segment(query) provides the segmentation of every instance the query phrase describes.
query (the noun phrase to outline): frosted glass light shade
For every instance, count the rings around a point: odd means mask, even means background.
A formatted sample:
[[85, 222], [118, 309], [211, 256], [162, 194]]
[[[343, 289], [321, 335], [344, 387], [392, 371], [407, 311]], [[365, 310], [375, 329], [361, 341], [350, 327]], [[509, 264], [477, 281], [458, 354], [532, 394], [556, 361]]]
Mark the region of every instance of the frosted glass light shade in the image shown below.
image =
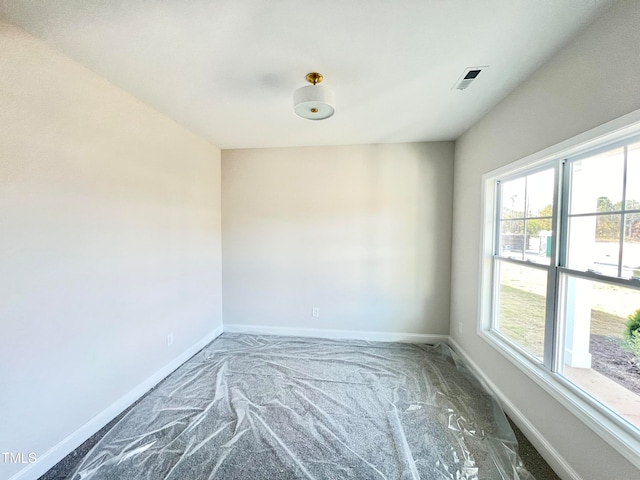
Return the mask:
[[333, 91], [325, 87], [317, 85], [308, 85], [298, 89], [294, 93], [294, 110], [297, 115], [303, 118], [311, 120], [321, 120], [331, 117], [335, 112], [335, 95]]

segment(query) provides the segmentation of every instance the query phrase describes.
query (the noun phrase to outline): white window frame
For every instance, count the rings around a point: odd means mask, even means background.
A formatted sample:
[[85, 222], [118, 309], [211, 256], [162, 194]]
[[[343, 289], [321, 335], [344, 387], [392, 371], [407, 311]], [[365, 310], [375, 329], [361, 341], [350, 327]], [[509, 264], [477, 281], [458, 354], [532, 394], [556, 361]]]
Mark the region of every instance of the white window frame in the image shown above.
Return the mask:
[[[554, 341], [547, 324], [544, 361], [541, 362], [504, 336], [492, 329], [492, 311], [495, 299], [493, 290], [494, 255], [497, 215], [497, 181], [509, 177], [515, 177], [558, 165], [566, 158], [573, 157], [640, 135], [640, 109], [510, 164], [487, 173], [482, 176], [481, 234], [478, 335], [499, 352], [638, 468], [640, 468], [640, 436], [637, 429], [631, 427], [619, 417], [559, 374], [553, 372], [548, 347]], [[554, 231], [558, 231], [558, 212], [560, 199], [555, 198]], [[554, 234], [554, 254], [559, 237]], [[550, 288], [556, 291], [555, 282]], [[556, 184], [560, 179], [556, 175]]]

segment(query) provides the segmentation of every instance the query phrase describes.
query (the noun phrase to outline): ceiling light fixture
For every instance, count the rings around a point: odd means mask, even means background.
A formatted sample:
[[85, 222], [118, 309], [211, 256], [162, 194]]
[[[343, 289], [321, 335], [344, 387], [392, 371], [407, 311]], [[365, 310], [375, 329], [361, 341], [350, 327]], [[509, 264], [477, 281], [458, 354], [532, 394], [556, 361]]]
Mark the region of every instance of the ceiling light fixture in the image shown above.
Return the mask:
[[335, 95], [333, 91], [325, 87], [317, 85], [323, 80], [323, 76], [319, 73], [313, 72], [306, 75], [306, 80], [312, 84], [297, 89], [294, 93], [294, 110], [297, 115], [303, 118], [311, 120], [321, 120], [331, 117], [335, 112]]

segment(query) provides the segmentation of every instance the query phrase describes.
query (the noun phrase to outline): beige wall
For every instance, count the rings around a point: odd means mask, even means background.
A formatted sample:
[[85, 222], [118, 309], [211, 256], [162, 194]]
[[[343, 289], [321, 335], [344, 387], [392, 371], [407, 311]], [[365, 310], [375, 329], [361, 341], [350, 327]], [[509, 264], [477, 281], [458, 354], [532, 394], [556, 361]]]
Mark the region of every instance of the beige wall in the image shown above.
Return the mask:
[[[0, 281], [0, 447], [3, 452], [36, 452], [39, 456], [221, 325], [220, 150], [13, 26], [0, 23]], [[0, 464], [0, 478], [6, 478], [22, 467]], [[167, 333], [174, 332], [174, 345], [167, 348]]]
[[[585, 480], [609, 478], [623, 479], [640, 478], [640, 473], [625, 459], [481, 339], [477, 336], [480, 223], [481, 174], [519, 159], [627, 113], [640, 108], [640, 83], [637, 76], [640, 71], [640, 1], [622, 1], [598, 19], [579, 36], [456, 142], [452, 279], [451, 334], [506, 395]], [[458, 333], [459, 324], [463, 333]]]
[[[447, 334], [449, 327], [449, 301], [452, 177], [453, 143], [448, 143], [409, 144], [268, 149], [224, 150], [222, 156], [223, 200], [223, 291], [225, 324], [378, 332], [402, 332], [422, 334]], [[312, 318], [312, 307], [320, 307], [320, 318]]]

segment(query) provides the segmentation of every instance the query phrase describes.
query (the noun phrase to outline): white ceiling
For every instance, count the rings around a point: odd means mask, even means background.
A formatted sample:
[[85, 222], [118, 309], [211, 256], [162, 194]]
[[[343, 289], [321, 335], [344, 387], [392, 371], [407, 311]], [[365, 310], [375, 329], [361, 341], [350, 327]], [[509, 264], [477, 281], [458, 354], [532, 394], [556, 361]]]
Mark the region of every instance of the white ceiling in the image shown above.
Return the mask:
[[[605, 0], [169, 0], [0, 0], [0, 14], [221, 148], [351, 144], [449, 140], [457, 138], [614, 1]], [[337, 112], [331, 119], [313, 122], [296, 117], [292, 107], [292, 91], [306, 84], [304, 76], [314, 70], [325, 75], [324, 85], [337, 92]], [[464, 93], [451, 88], [466, 67], [490, 65]]]

